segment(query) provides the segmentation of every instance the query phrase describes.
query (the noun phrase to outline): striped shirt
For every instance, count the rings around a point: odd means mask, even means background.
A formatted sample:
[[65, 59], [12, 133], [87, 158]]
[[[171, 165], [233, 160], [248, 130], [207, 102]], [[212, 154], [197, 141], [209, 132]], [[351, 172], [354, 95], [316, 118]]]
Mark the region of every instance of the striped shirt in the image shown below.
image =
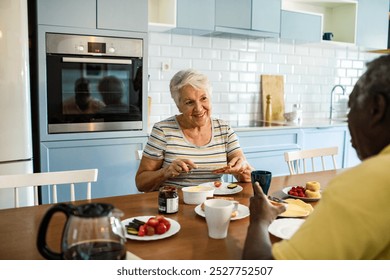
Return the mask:
[[214, 174], [210, 171], [227, 165], [228, 156], [237, 151], [241, 150], [237, 136], [228, 123], [220, 119], [216, 119], [212, 118], [212, 136], [211, 141], [207, 144], [202, 146], [198, 146], [188, 141], [184, 135], [177, 121], [176, 116], [174, 116], [157, 123], [155, 123], [143, 152], [143, 156], [158, 160], [163, 160], [162, 168], [169, 165], [176, 159], [190, 159], [196, 164], [198, 168], [193, 170], [189, 173], [182, 173], [177, 177], [168, 179], [162, 185], [173, 185], [179, 187], [198, 185], [202, 183], [220, 180], [222, 175], [218, 174]]

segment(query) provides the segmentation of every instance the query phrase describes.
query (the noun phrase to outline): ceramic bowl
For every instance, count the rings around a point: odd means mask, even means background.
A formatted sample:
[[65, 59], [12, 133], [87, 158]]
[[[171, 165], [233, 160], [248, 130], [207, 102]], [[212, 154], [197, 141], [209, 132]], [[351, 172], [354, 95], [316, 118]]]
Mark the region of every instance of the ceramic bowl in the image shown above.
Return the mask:
[[183, 195], [183, 199], [185, 204], [194, 204], [198, 205], [204, 202], [207, 198], [208, 197], [213, 197], [214, 193], [214, 189], [213, 187], [203, 186], [192, 186], [188, 187], [183, 187], [182, 189]]
[[286, 121], [291, 122], [296, 121], [298, 116], [297, 113], [298, 112], [293, 111], [295, 112], [290, 112], [284, 113], [284, 117]]

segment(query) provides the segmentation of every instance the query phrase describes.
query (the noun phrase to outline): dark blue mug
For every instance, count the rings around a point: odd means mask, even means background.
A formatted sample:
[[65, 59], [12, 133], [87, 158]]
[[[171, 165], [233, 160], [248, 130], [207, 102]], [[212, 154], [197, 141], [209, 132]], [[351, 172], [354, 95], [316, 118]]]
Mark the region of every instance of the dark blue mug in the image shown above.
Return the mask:
[[329, 41], [333, 40], [334, 35], [332, 34], [334, 33], [329, 32], [325, 32], [323, 35], [323, 40], [329, 40]]
[[251, 180], [253, 185], [256, 182], [258, 182], [264, 193], [265, 194], [267, 195], [271, 182], [272, 177], [272, 173], [270, 171], [256, 170], [251, 172]]

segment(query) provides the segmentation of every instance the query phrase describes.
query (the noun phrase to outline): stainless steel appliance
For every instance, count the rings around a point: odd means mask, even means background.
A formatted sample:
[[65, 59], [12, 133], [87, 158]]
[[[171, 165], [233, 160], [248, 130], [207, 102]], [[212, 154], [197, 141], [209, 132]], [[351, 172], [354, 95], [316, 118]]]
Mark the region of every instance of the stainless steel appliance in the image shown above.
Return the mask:
[[48, 130], [49, 134], [62, 133], [133, 130], [142, 130], [142, 77], [143, 55], [143, 40], [138, 38], [124, 38], [51, 33], [46, 33], [47, 91], [47, 108]]

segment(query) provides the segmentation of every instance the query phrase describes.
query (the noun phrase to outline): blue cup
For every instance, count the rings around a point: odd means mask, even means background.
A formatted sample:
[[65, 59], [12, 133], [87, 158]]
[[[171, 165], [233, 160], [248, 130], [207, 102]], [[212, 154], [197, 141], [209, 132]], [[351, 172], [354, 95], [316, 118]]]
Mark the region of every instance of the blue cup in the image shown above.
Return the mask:
[[271, 182], [272, 177], [272, 173], [270, 171], [256, 170], [251, 172], [251, 180], [253, 185], [256, 182], [258, 182], [264, 193], [265, 194], [267, 195]]

